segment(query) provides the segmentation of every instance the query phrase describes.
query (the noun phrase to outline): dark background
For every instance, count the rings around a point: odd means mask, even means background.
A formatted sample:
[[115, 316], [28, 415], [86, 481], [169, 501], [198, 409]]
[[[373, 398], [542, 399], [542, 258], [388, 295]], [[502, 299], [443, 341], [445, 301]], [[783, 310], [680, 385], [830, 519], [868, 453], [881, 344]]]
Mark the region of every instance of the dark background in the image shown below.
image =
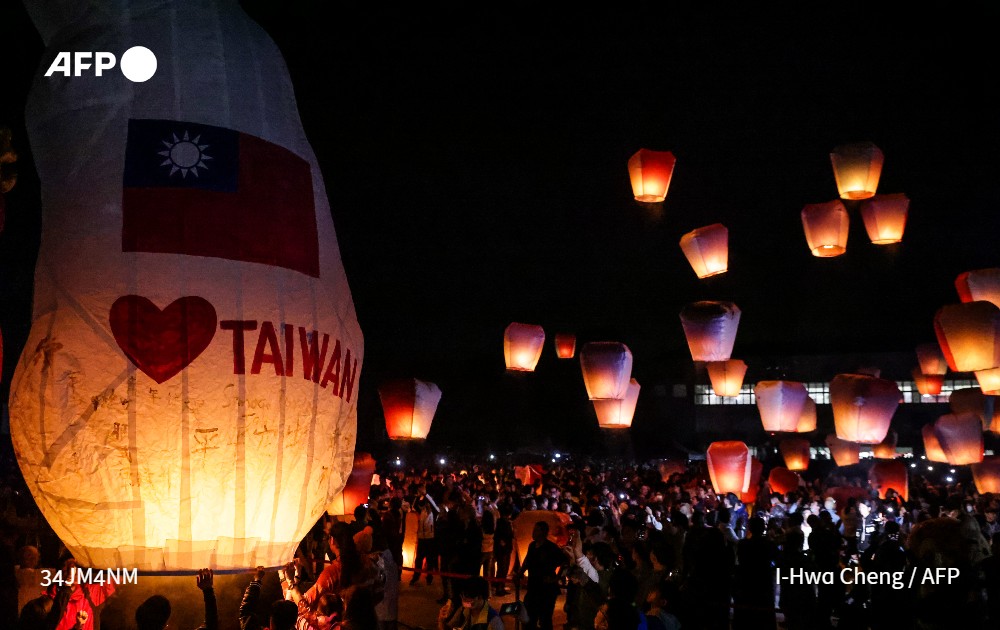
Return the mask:
[[[912, 4], [851, 2], [816, 6], [769, 2], [768, 7], [663, 3], [589, 9], [523, 3], [460, 5], [270, 2], [241, 3], [283, 49], [305, 126], [323, 169], [343, 257], [367, 346], [359, 399], [359, 448], [381, 452], [388, 447], [376, 387], [385, 377], [412, 376], [436, 382], [444, 392], [427, 448], [513, 448], [527, 444], [587, 448], [598, 434], [576, 361], [557, 361], [550, 343], [555, 331], [571, 331], [586, 340], [618, 340], [630, 345], [645, 399], [656, 386], [686, 379], [692, 366], [677, 314], [685, 303], [700, 299], [731, 299], [744, 311], [734, 356], [908, 351], [933, 338], [932, 315], [941, 305], [958, 301], [952, 281], [962, 271], [996, 265], [1000, 215], [997, 18], [985, 2], [968, 2], [924, 12]], [[21, 158], [21, 181], [8, 198], [6, 230], [0, 237], [0, 325], [4, 330], [3, 396], [29, 327], [32, 275], [40, 227], [38, 188], [23, 130], [24, 99], [43, 47], [20, 5], [4, 2], [0, 16], [0, 121], [13, 127]], [[799, 213], [803, 205], [837, 198], [828, 152], [839, 144], [863, 140], [875, 142], [886, 155], [879, 192], [904, 192], [911, 198], [910, 217], [902, 245], [872, 246], [854, 206], [847, 254], [835, 259], [814, 259], [805, 245]], [[633, 202], [625, 162], [640, 147], [674, 151], [678, 163], [666, 202], [653, 208]], [[677, 246], [683, 232], [720, 221], [730, 230], [730, 271], [720, 278], [699, 282]], [[502, 334], [510, 321], [542, 324], [549, 337], [537, 374], [513, 376], [504, 373]], [[668, 429], [671, 420], [641, 398], [635, 424]]]

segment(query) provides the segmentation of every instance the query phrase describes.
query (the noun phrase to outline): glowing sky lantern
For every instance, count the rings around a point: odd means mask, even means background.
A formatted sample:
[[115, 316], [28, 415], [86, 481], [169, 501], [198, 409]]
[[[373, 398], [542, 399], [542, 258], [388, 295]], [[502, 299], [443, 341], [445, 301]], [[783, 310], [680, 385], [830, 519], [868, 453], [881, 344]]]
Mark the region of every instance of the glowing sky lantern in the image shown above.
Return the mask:
[[860, 211], [869, 237], [872, 243], [879, 245], [897, 243], [902, 240], [910, 201], [904, 193], [884, 195], [877, 195], [862, 202]]
[[763, 466], [761, 462], [756, 457], [751, 457], [751, 474], [748, 489], [738, 495], [741, 502], [745, 503], [752, 511], [752, 505], [756, 502], [759, 492]]
[[1000, 395], [1000, 368], [993, 368], [991, 369], [978, 371], [974, 372], [981, 390], [985, 393], [991, 395]]
[[964, 388], [952, 391], [948, 400], [952, 413], [956, 414], [971, 413], [977, 416], [980, 420], [984, 430], [989, 431], [1000, 432], [1000, 409], [995, 403], [995, 398], [986, 396], [980, 388]]
[[944, 377], [940, 375], [930, 375], [921, 373], [919, 368], [912, 369], [912, 376], [916, 389], [921, 396], [937, 395], [941, 393]]
[[797, 490], [800, 484], [800, 478], [798, 474], [784, 467], [776, 467], [771, 469], [768, 479], [768, 483], [772, 491], [783, 495]]
[[634, 196], [637, 201], [648, 203], [663, 202], [667, 194], [676, 160], [675, 156], [671, 152], [656, 151], [645, 149], [641, 149], [628, 160], [628, 168]]
[[505, 329], [504, 338], [504, 354], [507, 370], [514, 371], [523, 371], [530, 372], [534, 370], [540, 358], [544, 344], [545, 336], [544, 330], [541, 326], [514, 322]]
[[829, 434], [826, 439], [826, 443], [837, 466], [847, 466], [859, 463], [860, 459], [860, 445], [856, 443], [840, 439], [834, 434]]
[[849, 374], [841, 374], [834, 377], [830, 384], [830, 398], [837, 435], [840, 439], [865, 444], [879, 444], [888, 433], [891, 420], [899, 403], [901, 394], [895, 382], [865, 375]]
[[898, 436], [895, 430], [889, 430], [883, 440], [878, 444], [874, 445], [873, 450], [873, 456], [878, 459], [895, 459], [897, 456], [897, 450]]
[[747, 368], [744, 361], [737, 359], [731, 359], [724, 361], [707, 362], [707, 369], [715, 395], [722, 397], [735, 397], [739, 395]]
[[1000, 308], [1000, 268], [990, 268], [965, 272], [959, 275], [955, 281], [955, 285], [961, 302], [988, 301]]
[[817, 427], [817, 411], [815, 401], [810, 397], [806, 399], [802, 412], [795, 430], [798, 433], [805, 433], [815, 431]]
[[728, 360], [731, 356], [742, 311], [732, 302], [710, 301], [699, 301], [685, 306], [680, 313], [681, 322], [693, 360], [712, 362]]
[[713, 488], [717, 494], [723, 494], [731, 492], [738, 495], [748, 490], [751, 478], [752, 464], [749, 450], [743, 442], [735, 441], [721, 441], [710, 444], [707, 450], [707, 464]]
[[992, 493], [995, 494], [1000, 494], [1000, 457], [994, 456], [986, 457], [981, 463], [975, 463], [970, 466], [974, 481], [977, 489], [980, 494]]
[[951, 370], [961, 372], [970, 372], [1000, 367], [1000, 307], [982, 300], [954, 305], [947, 305], [938, 310], [934, 319], [934, 325], [939, 344]]
[[778, 380], [780, 381], [761, 381], [756, 384], [754, 390], [757, 404], [764, 430], [770, 432], [795, 432], [805, 409], [809, 397], [805, 385], [799, 382]]
[[354, 455], [357, 397], [364, 348], [320, 169], [302, 127], [289, 74], [274, 41], [234, 3], [175, 3], [148, 4], [142, 11], [32, 12], [46, 43], [72, 41], [76, 50], [101, 50], [111, 42], [135, 42], [155, 52], [160, 69], [151, 80], [136, 84], [117, 76], [38, 79], [30, 96], [26, 124], [41, 186], [42, 232], [35, 276], [33, 321], [10, 388], [11, 435], [22, 473], [45, 518], [82, 566], [134, 568], [149, 572], [277, 566], [285, 563], [350, 476]]
[[576, 346], [576, 336], [571, 333], [556, 333], [554, 341], [555, 349], [557, 357], [561, 359], [571, 359], [575, 356]]
[[584, 382], [590, 400], [621, 399], [627, 394], [630, 383], [633, 359], [631, 351], [625, 344], [617, 342], [587, 342], [580, 351], [580, 359]]
[[615, 429], [627, 428], [631, 426], [640, 390], [640, 384], [633, 378], [628, 385], [625, 397], [621, 399], [606, 399], [593, 401], [600, 428]]
[[881, 499], [886, 499], [888, 490], [893, 490], [899, 494], [903, 501], [908, 501], [908, 476], [907, 465], [901, 460], [876, 460], [869, 471], [869, 482], [872, 488], [877, 490]]
[[922, 428], [922, 435], [926, 457], [928, 461], [940, 463], [947, 463], [947, 457], [938, 440], [934, 428], [934, 423], [929, 423]]
[[714, 224], [696, 229], [683, 235], [680, 240], [680, 246], [689, 263], [699, 278], [705, 278], [725, 273], [728, 268], [728, 229], [721, 224]]
[[984, 444], [982, 422], [975, 414], [971, 413], [941, 415], [934, 426], [935, 434], [949, 464], [960, 465], [981, 462], [984, 456], [983, 448]]
[[353, 468], [343, 489], [330, 503], [327, 507], [327, 514], [339, 516], [353, 515], [354, 510], [357, 506], [368, 502], [370, 491], [375, 470], [376, 462], [369, 453], [356, 452], [354, 456]]
[[839, 194], [842, 199], [855, 200], [871, 198], [875, 195], [880, 176], [884, 158], [882, 151], [871, 142], [860, 142], [838, 146], [831, 152], [830, 156]]
[[436, 410], [443, 393], [436, 384], [410, 378], [386, 381], [379, 386], [378, 390], [385, 418], [387, 434], [393, 440], [425, 439], [429, 433]]
[[572, 522], [570, 515], [565, 513], [551, 510], [527, 510], [520, 513], [513, 521], [515, 551], [519, 563], [523, 563], [532, 540], [532, 531], [536, 522], [544, 521], [549, 525], [548, 539], [561, 548], [569, 543], [569, 526]]
[[849, 216], [843, 203], [838, 200], [823, 203], [806, 205], [801, 212], [801, 217], [808, 247], [813, 255], [817, 257], [834, 257], [845, 253], [849, 232]]
[[926, 375], [946, 375], [948, 370], [948, 363], [944, 356], [938, 343], [925, 343], [917, 346], [915, 350], [917, 356], [920, 372]]
[[810, 445], [808, 440], [797, 438], [784, 438], [779, 444], [779, 449], [785, 462], [787, 468], [792, 471], [798, 471], [805, 470], [809, 467], [810, 453]]

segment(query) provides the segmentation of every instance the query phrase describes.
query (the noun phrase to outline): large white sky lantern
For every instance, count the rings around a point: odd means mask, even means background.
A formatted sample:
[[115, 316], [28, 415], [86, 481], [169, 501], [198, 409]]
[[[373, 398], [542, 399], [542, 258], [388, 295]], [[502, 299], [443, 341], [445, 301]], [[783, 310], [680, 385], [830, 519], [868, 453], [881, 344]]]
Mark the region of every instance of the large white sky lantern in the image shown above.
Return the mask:
[[633, 377], [627, 388], [625, 397], [621, 399], [606, 399], [593, 401], [600, 428], [616, 429], [627, 428], [631, 426], [641, 386]]
[[625, 344], [617, 342], [587, 342], [580, 351], [580, 358], [583, 380], [590, 400], [622, 399], [626, 396], [630, 383], [633, 359], [631, 351]]
[[805, 409], [809, 398], [807, 390], [804, 384], [800, 382], [778, 380], [776, 381], [761, 381], [756, 384], [754, 390], [757, 404], [764, 430], [770, 432], [795, 432]]
[[880, 177], [884, 159], [883, 153], [877, 146], [870, 142], [859, 142], [838, 146], [831, 152], [830, 156], [840, 198], [851, 200], [868, 199], [875, 195]]
[[897, 243], [902, 240], [910, 201], [905, 194], [897, 193], [886, 195], [877, 195], [862, 202], [860, 211], [867, 232], [872, 243], [879, 245]]
[[693, 360], [710, 362], [730, 360], [741, 315], [740, 309], [732, 302], [712, 301], [699, 301], [685, 306], [680, 313], [681, 322]]
[[543, 349], [545, 337], [544, 329], [538, 325], [515, 323], [510, 324], [505, 330], [504, 337], [504, 354], [507, 369], [513, 371], [534, 371]]
[[865, 375], [851, 374], [841, 374], [834, 377], [829, 385], [831, 406], [833, 412], [837, 436], [840, 439], [863, 444], [877, 444], [883, 441], [888, 433], [892, 417], [898, 406], [901, 394], [895, 382], [885, 379]]
[[28, 100], [26, 124], [41, 184], [42, 233], [35, 277], [33, 321], [10, 387], [11, 436], [23, 475], [43, 515], [82, 566], [135, 568], [148, 572], [276, 566], [286, 562], [350, 475], [354, 458], [357, 396], [364, 348], [320, 170], [299, 119], [292, 83], [275, 43], [234, 3], [176, 3], [152, 4], [140, 13], [60, 12], [37, 3], [29, 8], [46, 43], [72, 41], [75, 50], [124, 50], [125, 42], [140, 42], [159, 57], [159, 72], [141, 85], [106, 74], [37, 80]]
[[725, 273], [728, 269], [728, 229], [721, 224], [714, 224], [696, 229], [683, 235], [680, 240], [680, 246], [689, 263], [699, 278], [705, 278]]
[[1000, 367], [1000, 308], [990, 302], [982, 301], [975, 301], [966, 303], [944, 306], [935, 313], [934, 325], [939, 344], [950, 368], [958, 372], [970, 372]]
[[812, 254], [817, 257], [834, 257], [845, 253], [849, 232], [849, 218], [846, 208], [839, 199], [824, 203], [806, 205], [801, 212], [801, 218], [808, 246]]
[[1000, 308], [1000, 268], [990, 268], [965, 272], [959, 275], [955, 281], [956, 289], [962, 302], [983, 301], [989, 301]]

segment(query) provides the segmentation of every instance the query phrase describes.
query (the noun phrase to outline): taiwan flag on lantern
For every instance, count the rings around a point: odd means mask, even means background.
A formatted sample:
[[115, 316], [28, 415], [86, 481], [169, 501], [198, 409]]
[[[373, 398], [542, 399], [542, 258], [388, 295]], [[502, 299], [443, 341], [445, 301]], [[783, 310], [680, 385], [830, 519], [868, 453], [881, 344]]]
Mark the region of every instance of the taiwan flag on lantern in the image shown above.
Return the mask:
[[122, 248], [125, 252], [169, 253], [211, 257], [283, 267], [319, 278], [318, 242], [310, 163], [285, 148], [251, 135], [220, 127], [170, 120], [132, 120], [128, 124], [122, 202], [123, 219]]

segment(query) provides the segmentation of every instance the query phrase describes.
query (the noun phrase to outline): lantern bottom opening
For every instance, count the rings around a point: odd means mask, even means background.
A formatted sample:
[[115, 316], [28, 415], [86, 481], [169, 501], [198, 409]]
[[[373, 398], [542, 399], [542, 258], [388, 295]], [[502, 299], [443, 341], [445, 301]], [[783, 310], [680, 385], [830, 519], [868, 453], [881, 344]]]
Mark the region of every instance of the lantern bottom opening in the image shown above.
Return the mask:
[[841, 199], [852, 200], [859, 200], [868, 199], [875, 196], [875, 191], [860, 190], [843, 191], [840, 195]]
[[833, 257], [838, 256], [846, 252], [846, 248], [838, 245], [823, 245], [812, 249], [812, 254], [817, 257]]
[[657, 195], [641, 195], [639, 196], [635, 196], [635, 200], [640, 202], [647, 203], [656, 203], [665, 201], [665, 196]]

